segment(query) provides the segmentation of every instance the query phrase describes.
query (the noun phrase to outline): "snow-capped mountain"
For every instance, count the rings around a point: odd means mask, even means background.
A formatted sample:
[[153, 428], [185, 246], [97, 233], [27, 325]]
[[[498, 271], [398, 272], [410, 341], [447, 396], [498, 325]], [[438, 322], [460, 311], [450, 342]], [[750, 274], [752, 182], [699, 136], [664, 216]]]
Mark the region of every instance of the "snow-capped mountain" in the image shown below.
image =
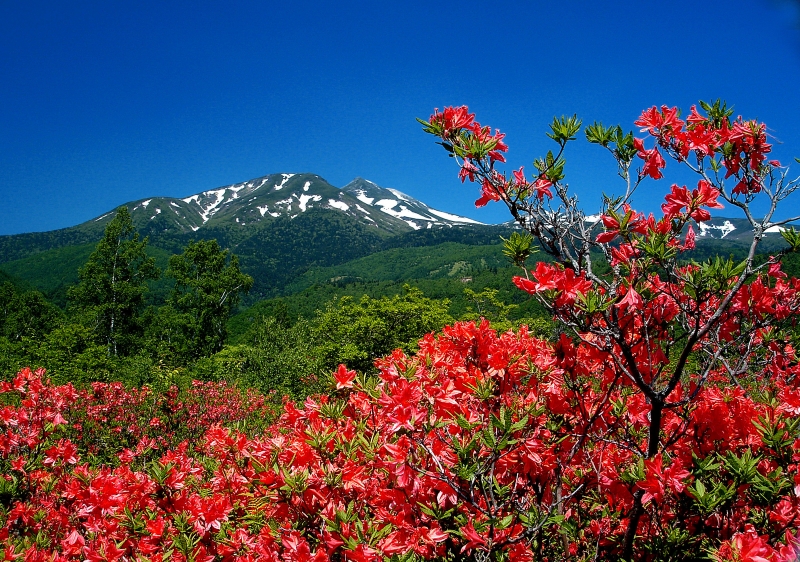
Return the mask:
[[[281, 173], [266, 176], [206, 191], [181, 199], [158, 197], [140, 200], [127, 205], [136, 225], [149, 231], [177, 230], [182, 232], [195, 231], [205, 227], [226, 225], [242, 227], [252, 226], [281, 217], [293, 218], [312, 209], [324, 209], [348, 215], [374, 227], [389, 232], [398, 232], [428, 228], [482, 223], [474, 220], [434, 209], [422, 202], [396, 190], [383, 188], [367, 180], [358, 178], [340, 190], [317, 175]], [[104, 222], [114, 216], [112, 211], [94, 220]]]

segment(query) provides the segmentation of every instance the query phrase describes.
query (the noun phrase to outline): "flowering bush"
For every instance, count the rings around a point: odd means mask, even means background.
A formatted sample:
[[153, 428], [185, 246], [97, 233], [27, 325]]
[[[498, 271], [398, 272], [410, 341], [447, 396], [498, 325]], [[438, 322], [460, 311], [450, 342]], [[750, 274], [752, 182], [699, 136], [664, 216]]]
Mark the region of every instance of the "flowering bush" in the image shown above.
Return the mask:
[[[272, 427], [253, 437], [213, 424], [199, 440], [162, 448], [145, 430], [134, 447], [122, 449], [113, 460], [98, 462], [79, 445], [81, 428], [76, 428], [69, 414], [87, 410], [70, 387], [50, 387], [37, 372], [22, 371], [3, 391], [10, 404], [2, 410], [4, 486], [1, 538], [8, 558], [24, 552], [27, 560], [109, 560], [129, 558], [319, 560], [374, 560], [384, 557], [440, 558], [495, 553], [517, 560], [610, 558], [621, 551], [630, 511], [638, 494], [644, 492], [637, 556], [652, 559], [690, 559], [717, 548], [722, 560], [736, 552], [744, 559], [791, 560], [793, 533], [797, 534], [800, 390], [787, 384], [794, 371], [776, 377], [760, 402], [740, 390], [708, 384], [695, 397], [696, 406], [685, 419], [668, 409], [664, 425], [684, 430], [659, 456], [645, 460], [632, 439], [648, 434], [647, 403], [621, 384], [606, 397], [595, 379], [599, 359], [565, 338], [555, 345], [530, 337], [525, 330], [499, 335], [485, 323], [460, 323], [422, 341], [415, 358], [396, 353], [379, 361], [380, 378], [364, 380], [342, 366], [333, 377], [339, 389], [298, 406], [290, 403]], [[117, 395], [106, 393], [91, 408], [113, 412]], [[112, 415], [107, 421], [110, 435], [123, 432], [130, 421]], [[596, 414], [597, 403], [606, 404], [602, 417]]]
[[[587, 138], [611, 150], [627, 188], [623, 197], [606, 200], [601, 217], [589, 222], [564, 184], [563, 149], [581, 127], [576, 118], [555, 120], [550, 134], [561, 150], [537, 161], [538, 174], [530, 183], [519, 169], [510, 180], [495, 170], [507, 149], [500, 134], [477, 124], [465, 108], [446, 108], [424, 124], [460, 162], [460, 177], [481, 182], [481, 203], [498, 199], [555, 260], [528, 271], [524, 264], [532, 249], [532, 238], [517, 234], [508, 238], [506, 252], [526, 271], [514, 283], [543, 302], [569, 331], [552, 343], [535, 338], [524, 329], [499, 335], [485, 322], [458, 323], [422, 340], [414, 357], [399, 351], [376, 361], [378, 377], [361, 377], [343, 365], [330, 377], [331, 394], [285, 403], [280, 417], [261, 428], [252, 422], [272, 415], [268, 400], [214, 384], [196, 386], [188, 395], [97, 385], [87, 392], [49, 384], [40, 372], [20, 371], [13, 383], [0, 385], [4, 405], [0, 412], [0, 539], [6, 559], [45, 560], [379, 560], [684, 560], [795, 561], [800, 551], [800, 373], [794, 332], [800, 282], [782, 273], [778, 256], [759, 263], [755, 249], [765, 230], [786, 223], [772, 219], [777, 204], [796, 187], [777, 162], [768, 160], [763, 126], [731, 118], [724, 105], [717, 103], [683, 121], [669, 108], [647, 110], [637, 123], [657, 140], [652, 148], [617, 127], [589, 126]], [[722, 203], [740, 208], [754, 227], [753, 243], [743, 263], [721, 260], [698, 263], [683, 259], [693, 244], [692, 222], [705, 221]], [[696, 189], [672, 186], [657, 220], [631, 209], [630, 198], [644, 178], [660, 179], [667, 162], [661, 152], [701, 175]], [[764, 219], [755, 219], [749, 207], [755, 196], [766, 197], [771, 207]], [[800, 249], [800, 235], [786, 230], [788, 250]], [[594, 264], [601, 255], [611, 267], [602, 275]], [[635, 157], [643, 163], [633, 174]]]
[[[697, 406], [698, 395], [710, 384], [721, 385], [723, 381], [750, 392], [763, 392], [769, 377], [776, 379], [775, 356], [784, 367], [792, 363], [791, 331], [798, 307], [796, 280], [787, 280], [779, 265], [781, 254], [800, 249], [800, 234], [782, 226], [799, 218], [774, 219], [777, 207], [800, 185], [777, 160], [766, 160], [771, 150], [764, 123], [731, 118], [734, 112], [719, 100], [712, 104], [700, 102], [703, 114], [694, 105], [686, 120], [680, 118], [678, 109], [665, 106], [644, 111], [635, 124], [655, 141], [653, 146], [620, 128], [595, 123], [585, 129], [586, 140], [609, 150], [625, 185], [623, 195], [604, 198], [601, 214], [587, 218], [565, 183], [565, 146], [576, 138], [582, 122], [575, 117], [554, 119], [548, 135], [560, 148], [533, 162], [537, 172], [530, 182], [520, 167], [509, 179], [494, 168], [497, 162], [505, 162], [503, 135], [477, 123], [466, 107], [444, 109], [422, 122], [426, 132], [434, 134], [460, 165], [460, 179], [480, 182], [482, 194], [476, 205], [502, 200], [528, 236], [513, 235], [506, 243], [506, 252], [526, 274], [514, 283], [540, 300], [573, 334], [579, 347], [597, 358], [592, 378], [600, 378], [602, 400], [592, 403], [599, 419], [606, 415], [604, 401], [618, 386], [629, 387], [632, 399], [646, 401], [647, 437], [626, 433], [612, 438], [634, 449], [645, 463], [663, 462], [671, 444], [681, 441], [686, 429], [681, 424], [670, 426], [665, 416], [668, 412], [686, 420]], [[695, 248], [694, 224], [711, 219], [709, 209], [723, 208], [723, 202], [741, 211], [754, 230], [747, 257], [741, 263], [719, 259], [697, 264], [683, 254]], [[665, 155], [698, 175], [697, 188], [672, 185], [658, 218], [637, 213], [630, 205], [635, 192], [645, 179], [661, 180], [666, 164]], [[622, 557], [632, 558], [651, 494], [641, 488], [628, 509]], [[756, 250], [766, 231], [780, 229], [789, 248], [761, 263]], [[534, 237], [555, 263], [539, 263], [533, 272], [524, 268]], [[752, 206], [757, 197], [765, 200], [767, 210], [763, 218], [755, 218]], [[599, 274], [595, 261], [600, 257], [612, 267], [608, 274]], [[643, 164], [634, 170], [637, 159]]]

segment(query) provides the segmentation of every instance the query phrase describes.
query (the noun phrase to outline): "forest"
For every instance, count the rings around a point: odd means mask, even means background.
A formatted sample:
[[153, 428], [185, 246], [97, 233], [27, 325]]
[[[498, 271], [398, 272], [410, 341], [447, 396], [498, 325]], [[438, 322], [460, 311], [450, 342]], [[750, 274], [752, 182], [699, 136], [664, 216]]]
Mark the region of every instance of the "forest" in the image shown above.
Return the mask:
[[[509, 329], [524, 322], [544, 333], [553, 328], [543, 309], [512, 288], [510, 268], [496, 244], [487, 255], [486, 246], [466, 246], [446, 241], [444, 255], [425, 263], [425, 256], [414, 257], [424, 263], [417, 274], [392, 248], [349, 266], [347, 270], [330, 272], [317, 268], [312, 276], [295, 277], [287, 296], [256, 301], [250, 306], [241, 305], [253, 285], [253, 278], [241, 272], [238, 256], [222, 249], [216, 240], [190, 241], [182, 252], [169, 257], [163, 272], [133, 226], [126, 208], [121, 207], [84, 264], [76, 265], [78, 283], [54, 294], [65, 297], [62, 308], [41, 293], [7, 276], [0, 287], [0, 367], [6, 380], [24, 367], [45, 368], [53, 382], [85, 385], [94, 382], [120, 382], [130, 387], [149, 385], [188, 387], [193, 380], [227, 382], [243, 390], [250, 388], [300, 400], [325, 388], [320, 380], [343, 362], [363, 373], [375, 372], [373, 360], [398, 348], [410, 353], [416, 350], [419, 338], [457, 320], [488, 318], [500, 329]], [[361, 282], [361, 267], [371, 270], [373, 280], [378, 267], [390, 267], [380, 281]], [[443, 259], [449, 275], [424, 278]], [[403, 279], [414, 278], [417, 286], [409, 286]]]

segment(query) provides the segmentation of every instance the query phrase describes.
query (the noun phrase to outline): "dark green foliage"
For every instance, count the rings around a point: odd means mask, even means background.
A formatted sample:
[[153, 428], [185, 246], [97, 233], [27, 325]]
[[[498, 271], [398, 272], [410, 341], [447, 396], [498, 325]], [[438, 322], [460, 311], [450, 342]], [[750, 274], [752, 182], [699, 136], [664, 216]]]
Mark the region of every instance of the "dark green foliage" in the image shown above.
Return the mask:
[[204, 358], [196, 362], [190, 371], [192, 376], [206, 380], [226, 380], [237, 382], [240, 386], [257, 388], [263, 392], [275, 391], [278, 396], [287, 396], [300, 401], [310, 394], [325, 390], [322, 384], [326, 370], [321, 362], [320, 353], [314, 344], [312, 327], [308, 321], [301, 320], [290, 327], [282, 324], [274, 317], [267, 316], [256, 319], [240, 344], [226, 346], [222, 351], [209, 358]]
[[3, 270], [0, 270], [0, 284], [9, 283], [13, 286], [18, 289], [22, 289], [26, 290], [30, 288], [28, 284], [15, 276]]
[[143, 308], [147, 280], [155, 279], [160, 275], [154, 260], [145, 253], [147, 239], [140, 241], [126, 207], [120, 207], [114, 219], [108, 223], [103, 237], [86, 263], [79, 271], [79, 283], [68, 291], [69, 298], [85, 324], [91, 327], [95, 340], [105, 345], [108, 355], [126, 355], [135, 346], [142, 331], [139, 316]]
[[78, 271], [87, 261], [89, 257], [96, 248], [97, 242], [71, 246], [43, 251], [22, 259], [3, 264], [5, 270], [16, 277], [27, 280], [34, 288], [40, 291], [56, 304], [63, 308], [67, 306], [67, 288], [79, 282]]
[[256, 234], [236, 246], [235, 251], [240, 257], [242, 268], [256, 279], [251, 297], [255, 300], [277, 295], [284, 290], [285, 285], [311, 267], [341, 264], [374, 252], [380, 248], [384, 237], [377, 231], [348, 216], [324, 211], [310, 210], [294, 219], [278, 218], [267, 225]]
[[51, 331], [56, 324], [60, 321], [63, 314], [60, 309], [45, 299], [43, 295], [37, 291], [16, 292], [11, 284], [7, 282], [0, 287], [0, 333], [11, 341], [20, 341], [24, 338], [38, 341]]
[[170, 258], [166, 274], [177, 281], [168, 302], [174, 313], [170, 311], [158, 317], [166, 322], [165, 327], [170, 328], [177, 324], [183, 326], [183, 351], [189, 359], [209, 355], [221, 351], [227, 336], [227, 321], [230, 314], [238, 305], [240, 294], [249, 291], [254, 279], [240, 271], [237, 257], [220, 248], [216, 240], [191, 242], [183, 253]]
[[148, 354], [165, 364], [175, 366], [182, 366], [191, 360], [188, 349], [191, 344], [190, 340], [193, 331], [190, 326], [191, 322], [191, 316], [178, 312], [171, 304], [165, 304], [159, 307], [151, 306], [147, 308], [142, 317], [142, 322], [145, 327], [144, 340], [144, 346]]
[[24, 290], [7, 281], [0, 285], [0, 367], [4, 376], [17, 370], [21, 367], [34, 363], [48, 336], [55, 328], [63, 322], [63, 312], [51, 303], [38, 291]]
[[433, 246], [448, 242], [473, 246], [484, 246], [497, 244], [501, 235], [507, 236], [513, 227], [502, 225], [470, 225], [468, 226], [457, 226], [445, 228], [435, 228], [416, 230], [396, 235], [386, 239], [382, 245], [383, 249], [420, 247]]
[[316, 268], [308, 272], [287, 287], [288, 292], [296, 292], [315, 284], [327, 283], [338, 284], [357, 282], [380, 281], [391, 281], [400, 282], [419, 279], [450, 278], [465, 280], [484, 270], [496, 270], [508, 264], [498, 244], [477, 246], [450, 242], [446, 242], [435, 246], [391, 249], [375, 253], [360, 259], [351, 261], [343, 265], [325, 268]]
[[54, 249], [87, 244], [94, 244], [102, 235], [103, 227], [98, 223], [89, 227], [88, 223], [85, 228], [75, 227], [53, 231], [29, 233], [5, 236], [0, 236], [0, 264], [9, 262]]

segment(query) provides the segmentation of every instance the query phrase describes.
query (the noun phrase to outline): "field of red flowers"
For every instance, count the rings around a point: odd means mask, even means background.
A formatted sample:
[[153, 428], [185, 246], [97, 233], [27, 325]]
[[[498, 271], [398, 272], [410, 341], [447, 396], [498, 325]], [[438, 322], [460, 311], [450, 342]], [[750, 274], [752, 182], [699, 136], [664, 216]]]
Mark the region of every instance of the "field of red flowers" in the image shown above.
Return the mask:
[[601, 416], [596, 410], [598, 388], [587, 375], [602, 369], [593, 356], [564, 338], [555, 346], [533, 338], [524, 331], [497, 336], [487, 324], [464, 323], [424, 339], [416, 357], [397, 354], [380, 360], [380, 378], [364, 379], [342, 368], [334, 375], [335, 393], [298, 404], [287, 403], [279, 418], [269, 400], [215, 383], [198, 384], [181, 395], [174, 389], [162, 396], [102, 383], [83, 391], [47, 384], [44, 373], [24, 370], [2, 388], [0, 453], [3, 470], [0, 538], [6, 560], [322, 560], [433, 559], [496, 552], [513, 560], [597, 559], [612, 556], [619, 548], [635, 493], [643, 490], [646, 515], [639, 523], [636, 553], [644, 559], [681, 559], [704, 552], [728, 560], [794, 560], [800, 501], [800, 438], [800, 389], [789, 383], [798, 367], [782, 370], [759, 400], [738, 388], [708, 385], [697, 395], [696, 406], [685, 420], [667, 413], [665, 427], [671, 441], [662, 455], [644, 461], [632, 439], [647, 432], [647, 403], [622, 388], [613, 391]]

